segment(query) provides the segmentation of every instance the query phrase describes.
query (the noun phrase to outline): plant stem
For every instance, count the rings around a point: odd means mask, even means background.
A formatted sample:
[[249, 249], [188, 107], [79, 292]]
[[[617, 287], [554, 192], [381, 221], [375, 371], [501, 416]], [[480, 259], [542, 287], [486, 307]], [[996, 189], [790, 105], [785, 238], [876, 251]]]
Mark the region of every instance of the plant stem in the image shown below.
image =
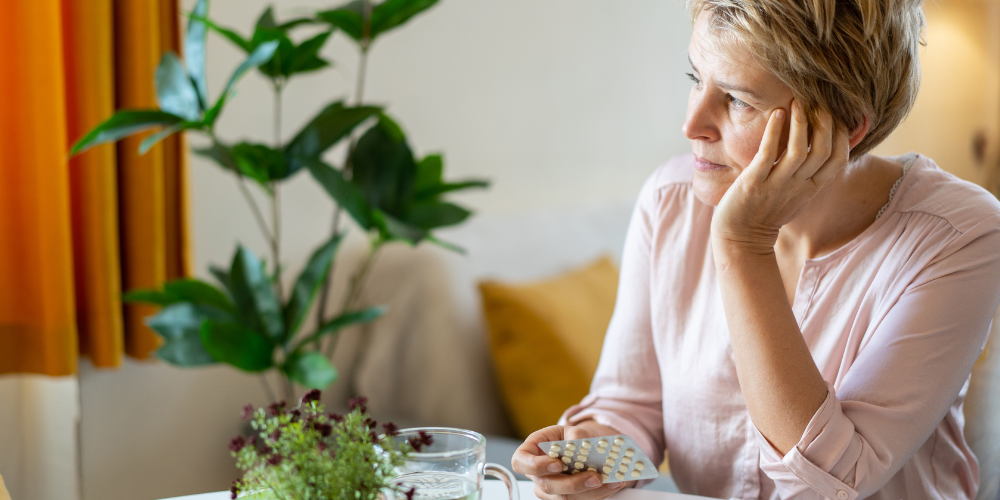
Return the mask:
[[[280, 304], [284, 304], [283, 284], [281, 278], [281, 257], [280, 244], [281, 232], [279, 187], [277, 181], [271, 181], [269, 185], [271, 206], [272, 226], [270, 245], [273, 261], [273, 273], [276, 296]], [[281, 138], [282, 96], [284, 81], [280, 78], [272, 80], [274, 95], [274, 147], [277, 151], [282, 149]]]
[[[367, 69], [368, 53], [369, 44], [366, 37], [362, 43], [361, 48], [354, 100], [354, 106], [360, 106], [362, 102]], [[326, 322], [326, 307], [336, 268], [336, 259], [331, 264], [330, 269], [323, 281], [316, 317], [317, 327]], [[351, 162], [356, 144], [356, 140], [352, 132], [348, 150], [344, 162], [344, 172], [352, 171]], [[331, 235], [339, 234], [342, 208], [338, 203], [334, 211]], [[366, 18], [370, 18], [370, 3], [366, 2]], [[332, 349], [328, 349], [329, 354], [332, 355]]]
[[250, 206], [259, 227], [265, 238], [269, 241], [273, 239], [259, 206], [258, 205], [246, 185], [244, 176], [238, 171], [234, 171], [238, 181], [238, 186], [247, 203]]
[[373, 265], [378, 252], [382, 245], [381, 240], [377, 241], [379, 242], [374, 243], [362, 265], [356, 274], [352, 276], [349, 289], [342, 306], [341, 312], [345, 313], [352, 309], [356, 304], [361, 295], [363, 285], [369, 274]]
[[288, 377], [282, 377], [285, 383], [286, 401], [290, 404], [292, 404], [294, 400], [294, 391], [292, 383]]
[[[373, 243], [369, 252], [357, 273], [351, 278], [348, 290], [342, 305], [341, 314], [344, 314], [353, 308], [360, 297], [365, 282], [372, 268], [379, 251], [384, 243], [384, 239], [378, 238]], [[339, 331], [329, 336], [326, 346], [325, 352], [326, 358], [331, 358], [336, 351], [336, 348], [340, 335]]]
[[284, 304], [283, 285], [281, 279], [281, 268], [280, 261], [281, 257], [280, 246], [280, 233], [281, 235], [279, 189], [276, 182], [271, 182], [271, 189], [272, 233], [271, 246], [271, 250], [273, 261], [273, 267], [274, 283], [276, 294], [279, 304]]
[[274, 137], [274, 145], [275, 149], [281, 149], [281, 126], [282, 104], [282, 93], [284, 85], [283, 81], [279, 79], [272, 80], [274, 95], [275, 93], [273, 119]]
[[266, 378], [266, 374], [261, 374], [260, 377], [262, 384], [269, 399], [273, 403], [277, 401], [273, 392]]

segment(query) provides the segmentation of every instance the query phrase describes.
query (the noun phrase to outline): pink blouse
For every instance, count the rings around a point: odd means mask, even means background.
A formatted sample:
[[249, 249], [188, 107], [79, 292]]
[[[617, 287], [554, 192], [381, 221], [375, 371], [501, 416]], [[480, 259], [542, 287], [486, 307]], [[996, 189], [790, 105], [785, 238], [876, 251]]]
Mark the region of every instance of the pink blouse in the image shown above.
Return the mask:
[[643, 187], [633, 214], [625, 244], [617, 303], [589, 395], [563, 415], [563, 424], [593, 419], [634, 438], [651, 458], [669, 452], [670, 472], [682, 492], [712, 497], [750, 499], [973, 499], [978, 489], [978, 465], [963, 436], [963, 401], [974, 362], [983, 350], [993, 314], [1000, 303], [1000, 203], [985, 190], [945, 172], [924, 156], [911, 154], [894, 160], [911, 164], [884, 214], [851, 242], [824, 257], [805, 261], [794, 297], [793, 311], [817, 366], [828, 384], [828, 394], [793, 450], [782, 457], [760, 434], [747, 412], [738, 381], [710, 243], [710, 223], [714, 208], [699, 202], [692, 191], [693, 157], [689, 154], [673, 158], [654, 173]]

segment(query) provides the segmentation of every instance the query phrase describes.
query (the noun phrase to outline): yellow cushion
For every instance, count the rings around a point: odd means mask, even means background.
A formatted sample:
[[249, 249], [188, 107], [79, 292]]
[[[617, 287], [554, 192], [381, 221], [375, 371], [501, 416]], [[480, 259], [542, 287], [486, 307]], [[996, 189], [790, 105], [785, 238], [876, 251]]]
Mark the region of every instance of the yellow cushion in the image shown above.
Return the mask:
[[11, 496], [10, 498], [8, 491], [5, 486], [4, 480], [3, 479], [1, 475], [0, 477], [0, 500], [11, 500]]
[[550, 279], [530, 284], [516, 285], [487, 281], [479, 283], [500, 390], [515, 428], [523, 437], [543, 427], [555, 424], [562, 413], [585, 396], [598, 363], [604, 337], [614, 309], [618, 278], [617, 268], [609, 258], [603, 257], [591, 264]]

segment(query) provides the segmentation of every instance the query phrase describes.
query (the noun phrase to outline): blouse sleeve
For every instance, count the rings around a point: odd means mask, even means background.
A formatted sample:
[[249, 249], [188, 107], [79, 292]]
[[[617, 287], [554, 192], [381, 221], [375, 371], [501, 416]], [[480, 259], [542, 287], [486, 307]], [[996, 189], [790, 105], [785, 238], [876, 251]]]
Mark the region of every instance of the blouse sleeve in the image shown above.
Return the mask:
[[827, 498], [850, 500], [875, 494], [915, 454], [956, 402], [987, 339], [989, 326], [1000, 299], [1000, 233], [997, 216], [991, 216], [959, 236], [911, 282], [883, 318], [836, 389], [829, 385], [827, 397], [810, 421], [797, 445], [782, 457], [755, 428], [761, 451], [761, 469], [774, 481], [780, 498]]
[[660, 461], [664, 455], [663, 417], [660, 375], [653, 343], [650, 316], [650, 251], [660, 194], [654, 187], [655, 173], [643, 188], [632, 215], [625, 242], [615, 309], [603, 345], [600, 361], [592, 382], [589, 394], [578, 404], [568, 409], [560, 420], [560, 424], [570, 425], [591, 419], [631, 437], [653, 461]]

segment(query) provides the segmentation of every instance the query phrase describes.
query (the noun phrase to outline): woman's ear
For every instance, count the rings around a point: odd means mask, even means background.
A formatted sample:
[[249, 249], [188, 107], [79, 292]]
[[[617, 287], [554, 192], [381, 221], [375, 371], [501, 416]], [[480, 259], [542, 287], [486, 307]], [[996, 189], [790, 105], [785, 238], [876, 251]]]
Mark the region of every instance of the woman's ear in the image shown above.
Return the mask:
[[863, 115], [863, 121], [852, 130], [850, 131], [849, 144], [849, 148], [852, 149], [860, 143], [867, 134], [870, 129], [871, 123], [870, 119], [868, 115]]

